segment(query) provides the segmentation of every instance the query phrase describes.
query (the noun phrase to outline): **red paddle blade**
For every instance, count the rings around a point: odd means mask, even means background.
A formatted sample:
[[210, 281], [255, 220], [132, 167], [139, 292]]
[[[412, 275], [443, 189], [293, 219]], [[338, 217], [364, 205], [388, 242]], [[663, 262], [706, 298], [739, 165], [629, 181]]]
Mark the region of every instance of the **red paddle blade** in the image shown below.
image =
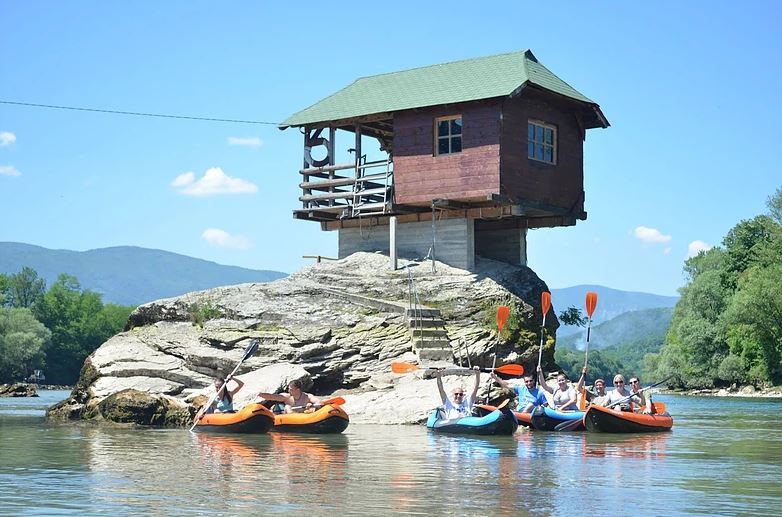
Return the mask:
[[417, 370], [420, 368], [416, 365], [411, 363], [397, 362], [392, 362], [391, 365], [392, 372], [400, 374], [409, 373]]
[[596, 307], [597, 303], [597, 293], [591, 291], [586, 293], [586, 308], [588, 316], [591, 319], [593, 313]]
[[509, 317], [509, 307], [503, 305], [498, 308], [497, 313], [496, 319], [499, 332], [501, 332], [503, 328]]
[[549, 311], [551, 304], [551, 292], [543, 291], [541, 297], [541, 302], [542, 312], [544, 317]]
[[519, 364], [508, 364], [496, 368], [495, 371], [502, 374], [512, 376], [522, 376], [524, 373], [524, 367]]

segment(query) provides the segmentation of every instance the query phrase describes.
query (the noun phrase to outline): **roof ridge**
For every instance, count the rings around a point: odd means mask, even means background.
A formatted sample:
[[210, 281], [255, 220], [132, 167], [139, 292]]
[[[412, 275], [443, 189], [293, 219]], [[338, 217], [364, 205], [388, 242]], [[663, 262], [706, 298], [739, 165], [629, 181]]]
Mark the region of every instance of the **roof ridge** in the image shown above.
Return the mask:
[[427, 65], [400, 70], [371, 75], [363, 76], [356, 79], [354, 83], [361, 80], [412, 71], [451, 65], [459, 63], [463, 63], [504, 56], [515, 54], [522, 54], [526, 57], [531, 54], [533, 59], [537, 62], [537, 60], [529, 48], [524, 50], [514, 51], [471, 58]]

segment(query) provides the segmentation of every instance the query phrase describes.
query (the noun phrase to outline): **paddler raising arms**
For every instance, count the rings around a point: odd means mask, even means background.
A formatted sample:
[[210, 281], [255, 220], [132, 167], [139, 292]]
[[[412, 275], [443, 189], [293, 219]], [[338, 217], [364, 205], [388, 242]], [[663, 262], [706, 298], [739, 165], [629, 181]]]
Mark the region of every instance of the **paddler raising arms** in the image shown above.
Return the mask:
[[283, 392], [278, 394], [266, 393], [259, 393], [257, 396], [266, 400], [278, 402], [284, 404], [284, 413], [305, 412], [311, 412], [315, 410], [315, 407], [321, 405], [321, 400], [313, 395], [303, 391], [303, 385], [301, 381], [297, 379], [292, 381], [288, 385], [288, 393]]

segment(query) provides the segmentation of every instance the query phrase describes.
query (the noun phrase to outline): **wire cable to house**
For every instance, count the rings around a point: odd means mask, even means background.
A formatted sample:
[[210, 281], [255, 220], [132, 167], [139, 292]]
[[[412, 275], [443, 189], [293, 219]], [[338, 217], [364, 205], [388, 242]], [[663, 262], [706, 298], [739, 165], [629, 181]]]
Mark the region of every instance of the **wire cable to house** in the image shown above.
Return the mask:
[[273, 125], [277, 126], [280, 123], [274, 122], [219, 118], [155, 113], [136, 112], [94, 108], [68, 106], [23, 102], [0, 100], [0, 104], [51, 109], [69, 110], [109, 114], [114, 114], [146, 117], [163, 118], [180, 119], [213, 122], [239, 123], [246, 124]]

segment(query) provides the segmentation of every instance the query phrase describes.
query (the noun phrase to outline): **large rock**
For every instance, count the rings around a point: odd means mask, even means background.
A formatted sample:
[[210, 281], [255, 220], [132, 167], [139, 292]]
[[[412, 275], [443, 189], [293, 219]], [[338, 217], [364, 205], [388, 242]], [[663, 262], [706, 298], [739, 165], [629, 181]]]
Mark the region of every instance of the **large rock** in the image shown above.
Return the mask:
[[[252, 400], [259, 391], [282, 391], [292, 379], [299, 379], [317, 395], [341, 394], [347, 401], [345, 407], [354, 422], [407, 423], [422, 421], [428, 410], [440, 403], [434, 380], [421, 378], [421, 374], [391, 375], [391, 361], [416, 361], [404, 311], [409, 294], [406, 269], [390, 271], [387, 256], [359, 252], [343, 260], [315, 265], [274, 283], [246, 284], [218, 288], [145, 304], [132, 313], [125, 330], [107, 341], [86, 360], [79, 381], [68, 399], [50, 409], [48, 416], [54, 419], [104, 419], [156, 425], [181, 425], [213, 393], [212, 378], [226, 376], [238, 363], [252, 339], [260, 341], [257, 353], [242, 363], [236, 375], [246, 383], [235, 399], [238, 406]], [[531, 269], [480, 259], [474, 273], [437, 263], [437, 273], [432, 273], [429, 264], [401, 261], [411, 269], [422, 304], [440, 309], [455, 356], [468, 354], [472, 364], [489, 366], [498, 344], [498, 364], [520, 362], [531, 372], [537, 362], [540, 315], [540, 292], [547, 288]], [[512, 317], [499, 341], [496, 331], [495, 312], [501, 303], [512, 306]], [[543, 351], [546, 362], [553, 363], [554, 339], [550, 337]], [[559, 323], [549, 315], [547, 335], [552, 337]], [[470, 379], [456, 377], [445, 382], [471, 383]]]
[[2, 384], [0, 387], [0, 397], [37, 397], [38, 395], [35, 387], [25, 384]]

